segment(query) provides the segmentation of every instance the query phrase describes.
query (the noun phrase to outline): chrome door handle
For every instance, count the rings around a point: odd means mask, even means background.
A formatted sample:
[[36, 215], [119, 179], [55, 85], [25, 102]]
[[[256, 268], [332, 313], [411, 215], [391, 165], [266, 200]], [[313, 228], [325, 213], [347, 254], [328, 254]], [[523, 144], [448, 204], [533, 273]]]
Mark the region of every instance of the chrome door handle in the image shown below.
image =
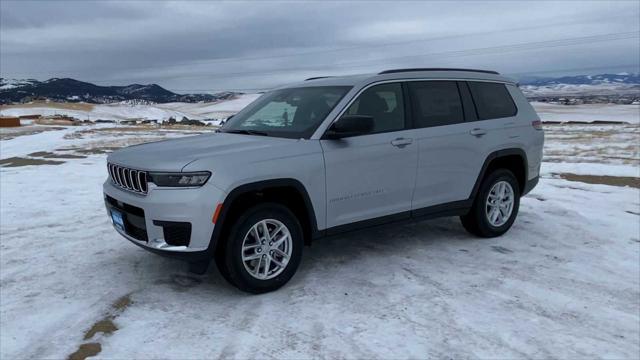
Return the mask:
[[471, 130], [470, 129], [470, 134], [477, 137], [480, 137], [486, 134], [488, 132], [484, 129], [479, 128], [475, 128]]
[[413, 141], [413, 139], [409, 138], [398, 138], [391, 141], [391, 143], [392, 145], [399, 148], [402, 148], [412, 143]]

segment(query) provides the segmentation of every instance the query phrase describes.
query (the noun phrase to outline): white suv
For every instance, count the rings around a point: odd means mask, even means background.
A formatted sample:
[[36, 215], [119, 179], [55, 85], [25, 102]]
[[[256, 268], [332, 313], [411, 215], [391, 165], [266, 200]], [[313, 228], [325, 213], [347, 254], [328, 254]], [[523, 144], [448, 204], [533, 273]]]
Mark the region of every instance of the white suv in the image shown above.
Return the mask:
[[442, 216], [460, 216], [464, 227], [473, 234], [485, 237], [499, 236], [509, 229], [516, 218], [520, 198], [537, 184], [544, 137], [540, 120], [514, 81], [491, 71], [455, 69], [405, 69], [385, 71], [374, 75], [314, 78], [265, 93], [214, 133], [129, 147], [112, 153], [108, 159], [109, 178], [104, 184], [105, 203], [116, 230], [132, 242], [155, 253], [182, 258], [191, 263], [193, 272], [204, 272], [213, 259], [224, 277], [241, 290], [259, 293], [278, 289], [293, 276], [301, 260], [303, 245], [323, 236], [394, 221]]

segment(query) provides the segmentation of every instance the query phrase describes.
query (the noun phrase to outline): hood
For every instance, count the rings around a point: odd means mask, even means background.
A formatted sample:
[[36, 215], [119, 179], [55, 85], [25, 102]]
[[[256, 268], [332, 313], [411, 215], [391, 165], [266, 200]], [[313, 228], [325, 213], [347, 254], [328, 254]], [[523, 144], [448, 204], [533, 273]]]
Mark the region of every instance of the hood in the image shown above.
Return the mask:
[[171, 172], [180, 171], [188, 164], [201, 158], [223, 157], [242, 152], [259, 152], [267, 148], [284, 144], [295, 140], [282, 138], [236, 134], [218, 133], [207, 134], [155, 142], [132, 146], [115, 151], [108, 156], [108, 162], [136, 169], [152, 171], [166, 171]]

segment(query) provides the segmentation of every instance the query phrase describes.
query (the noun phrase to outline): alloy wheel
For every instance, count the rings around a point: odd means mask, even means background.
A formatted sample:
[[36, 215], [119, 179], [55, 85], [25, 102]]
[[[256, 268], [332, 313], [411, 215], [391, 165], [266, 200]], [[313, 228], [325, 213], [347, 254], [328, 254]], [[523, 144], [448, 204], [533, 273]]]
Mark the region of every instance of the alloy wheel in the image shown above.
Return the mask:
[[506, 181], [499, 181], [492, 186], [486, 199], [485, 210], [486, 217], [490, 225], [497, 227], [504, 225], [509, 219], [513, 211], [514, 203], [514, 191], [510, 183]]
[[268, 280], [277, 276], [283, 272], [287, 265], [292, 255], [292, 240], [290, 231], [283, 223], [275, 219], [264, 219], [253, 225], [244, 237], [242, 245], [242, 261], [247, 272], [253, 277], [260, 280]]

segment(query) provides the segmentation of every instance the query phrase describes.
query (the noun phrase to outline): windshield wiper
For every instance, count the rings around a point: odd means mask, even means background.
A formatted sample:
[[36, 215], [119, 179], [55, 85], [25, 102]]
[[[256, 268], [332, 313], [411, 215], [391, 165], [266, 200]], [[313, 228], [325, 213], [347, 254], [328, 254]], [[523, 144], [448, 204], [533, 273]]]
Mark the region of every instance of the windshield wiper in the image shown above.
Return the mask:
[[224, 130], [223, 132], [227, 133], [242, 134], [253, 135], [266, 136], [270, 136], [265, 132], [256, 130], [236, 129], [232, 129], [230, 130]]

